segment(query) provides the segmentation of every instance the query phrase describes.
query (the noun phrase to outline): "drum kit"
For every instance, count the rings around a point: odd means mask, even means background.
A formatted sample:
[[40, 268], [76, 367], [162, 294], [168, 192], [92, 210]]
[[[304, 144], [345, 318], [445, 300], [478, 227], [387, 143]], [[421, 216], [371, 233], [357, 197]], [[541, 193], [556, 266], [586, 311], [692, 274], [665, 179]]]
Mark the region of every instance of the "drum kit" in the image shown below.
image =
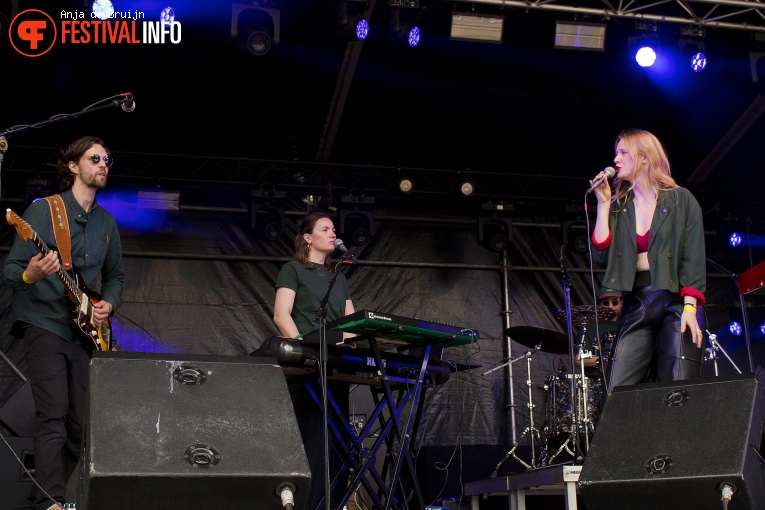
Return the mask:
[[[565, 333], [537, 327], [518, 326], [506, 329], [506, 334], [515, 341], [533, 349], [528, 352], [486, 372], [490, 373], [521, 359], [527, 359], [527, 376], [529, 425], [507, 454], [497, 465], [494, 471], [495, 475], [503, 463], [511, 456], [528, 469], [537, 467], [535, 440], [539, 441], [541, 452], [538, 463], [542, 466], [552, 464], [558, 456], [565, 452], [575, 459], [589, 448], [589, 442], [600, 414], [602, 400], [606, 392], [602, 385], [602, 378], [586, 374], [583, 363], [579, 364], [578, 373], [565, 373], [565, 368], [545, 378], [543, 406], [544, 422], [541, 429], [536, 428], [534, 419], [533, 388], [530, 366], [531, 358], [537, 350], [552, 354], [570, 354], [569, 339]], [[598, 371], [602, 369], [610, 354], [615, 334], [610, 331], [601, 335], [595, 342], [592, 352], [588, 351], [584, 341], [587, 327], [599, 322], [615, 319], [615, 313], [611, 308], [588, 306], [571, 308], [571, 323], [582, 336], [576, 339], [575, 352], [580, 360], [596, 356], [604, 363], [598, 363]], [[516, 449], [527, 434], [531, 440], [531, 462], [527, 463], [516, 455]], [[554, 314], [555, 319], [566, 325], [566, 310], [559, 310]]]

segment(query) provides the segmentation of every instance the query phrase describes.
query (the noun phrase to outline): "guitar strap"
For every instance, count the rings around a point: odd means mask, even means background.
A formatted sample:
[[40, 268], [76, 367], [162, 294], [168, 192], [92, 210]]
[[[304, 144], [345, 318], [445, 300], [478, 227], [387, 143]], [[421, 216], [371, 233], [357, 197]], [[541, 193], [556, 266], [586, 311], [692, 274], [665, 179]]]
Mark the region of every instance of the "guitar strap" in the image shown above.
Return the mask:
[[57, 247], [64, 267], [67, 271], [72, 269], [71, 254], [71, 241], [67, 215], [65, 207], [60, 195], [56, 194], [45, 198], [48, 203], [50, 208], [52, 225]]

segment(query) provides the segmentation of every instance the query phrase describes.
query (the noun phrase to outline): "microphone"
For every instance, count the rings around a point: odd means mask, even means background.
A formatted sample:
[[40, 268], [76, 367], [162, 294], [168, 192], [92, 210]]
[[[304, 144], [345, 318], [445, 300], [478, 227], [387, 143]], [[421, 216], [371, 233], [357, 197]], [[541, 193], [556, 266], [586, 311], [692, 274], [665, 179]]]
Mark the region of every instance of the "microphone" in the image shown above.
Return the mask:
[[346, 256], [352, 260], [356, 260], [354, 256], [348, 249], [344, 244], [342, 240], [338, 238], [337, 237], [334, 243], [336, 249], [339, 250]]
[[121, 106], [122, 110], [129, 113], [135, 110], [135, 104], [132, 93], [124, 93], [120, 95], [125, 96], [125, 98], [121, 102]]
[[610, 179], [616, 175], [616, 172], [614, 168], [610, 166], [604, 169], [604, 176], [594, 182], [591, 187], [587, 190], [585, 194], [589, 194], [602, 184], [604, 180]]

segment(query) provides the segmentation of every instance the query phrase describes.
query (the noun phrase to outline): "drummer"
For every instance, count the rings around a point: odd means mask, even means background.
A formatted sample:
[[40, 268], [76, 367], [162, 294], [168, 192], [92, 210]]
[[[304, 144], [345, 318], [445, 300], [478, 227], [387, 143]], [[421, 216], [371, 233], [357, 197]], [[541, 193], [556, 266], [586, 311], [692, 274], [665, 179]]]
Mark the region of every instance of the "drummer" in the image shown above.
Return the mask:
[[[602, 377], [603, 367], [595, 349], [595, 339], [599, 333], [601, 341], [607, 333], [616, 331], [618, 321], [622, 308], [622, 292], [611, 289], [605, 287], [601, 287], [598, 297], [598, 307], [611, 309], [615, 313], [610, 319], [598, 322], [597, 327], [593, 324], [586, 328], [584, 343], [584, 351], [591, 353], [593, 355], [582, 360], [585, 368], [585, 375], [589, 377]], [[580, 366], [580, 355], [577, 353], [575, 361], [578, 369]], [[578, 338], [581, 338], [582, 334], [580, 330]]]

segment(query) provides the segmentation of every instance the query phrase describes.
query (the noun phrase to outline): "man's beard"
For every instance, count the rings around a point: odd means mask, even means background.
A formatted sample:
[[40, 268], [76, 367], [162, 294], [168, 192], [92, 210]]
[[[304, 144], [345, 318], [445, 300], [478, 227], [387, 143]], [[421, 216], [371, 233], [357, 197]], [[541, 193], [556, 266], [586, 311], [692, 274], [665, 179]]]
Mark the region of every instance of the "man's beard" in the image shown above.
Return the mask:
[[98, 190], [105, 188], [107, 179], [108, 178], [104, 177], [102, 182], [99, 182], [98, 177], [99, 176], [95, 175], [89, 180], [91, 181], [84, 183], [90, 188], [92, 188]]

